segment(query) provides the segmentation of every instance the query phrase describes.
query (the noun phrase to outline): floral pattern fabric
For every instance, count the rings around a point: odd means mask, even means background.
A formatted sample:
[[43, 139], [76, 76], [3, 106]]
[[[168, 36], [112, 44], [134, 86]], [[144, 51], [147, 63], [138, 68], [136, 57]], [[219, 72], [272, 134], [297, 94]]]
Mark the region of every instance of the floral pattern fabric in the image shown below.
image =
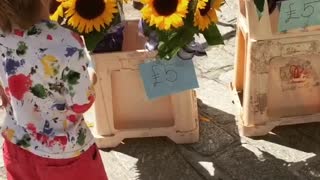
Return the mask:
[[24, 31], [15, 28], [12, 33], [0, 33], [0, 81], [10, 100], [10, 104], [6, 108], [6, 117], [1, 129], [2, 135], [11, 142], [39, 156], [57, 159], [63, 159], [77, 156], [88, 149], [94, 143], [94, 139], [85, 122], [82, 114], [88, 110], [94, 101], [94, 94], [88, 71], [88, 67], [90, 62], [90, 57], [86, 49], [80, 36], [67, 29], [62, 27], [56, 23], [49, 21], [43, 21]]

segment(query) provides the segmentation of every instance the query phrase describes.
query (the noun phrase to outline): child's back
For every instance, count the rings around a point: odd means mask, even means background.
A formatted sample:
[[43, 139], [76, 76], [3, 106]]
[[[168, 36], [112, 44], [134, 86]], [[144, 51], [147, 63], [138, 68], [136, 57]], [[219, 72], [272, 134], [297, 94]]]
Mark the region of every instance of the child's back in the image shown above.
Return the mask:
[[40, 21], [40, 19], [49, 19], [49, 5], [51, 0], [0, 0], [0, 95], [4, 101], [7, 115], [4, 122], [1, 126], [1, 131], [5, 141], [3, 147], [3, 154], [8, 180], [55, 180], [59, 179], [78, 180], [106, 180], [107, 178], [99, 152], [92, 135], [85, 123], [82, 114], [90, 108], [94, 101], [94, 94], [92, 84], [90, 80], [88, 68], [90, 61], [90, 57], [80, 36], [62, 27], [58, 24], [50, 21]]
[[6, 118], [3, 128], [6, 139], [38, 155], [53, 158], [65, 158], [72, 157], [89, 148], [94, 142], [93, 138], [86, 126], [83, 120], [81, 113], [87, 109], [84, 105], [90, 106], [94, 98], [90, 96], [91, 85], [87, 70], [88, 62], [87, 54], [84, 50], [79, 36], [53, 22], [48, 21], [44, 21], [35, 25], [28, 30], [13, 29], [14, 33], [8, 34], [1, 33], [0, 38], [0, 51], [1, 55], [0, 60], [1, 81], [10, 98], [11, 105], [7, 109], [8, 115]]

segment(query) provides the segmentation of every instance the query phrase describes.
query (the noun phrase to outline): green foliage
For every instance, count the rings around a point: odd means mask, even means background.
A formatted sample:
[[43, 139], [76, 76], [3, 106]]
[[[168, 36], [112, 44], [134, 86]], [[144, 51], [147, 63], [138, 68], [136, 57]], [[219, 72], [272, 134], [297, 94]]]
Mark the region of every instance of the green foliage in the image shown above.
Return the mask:
[[259, 20], [261, 18], [264, 10], [265, 0], [254, 0], [255, 5], [257, 9], [257, 13], [259, 17]]
[[[205, 38], [209, 45], [216, 45], [223, 44], [223, 39], [215, 23], [212, 23], [209, 28], [203, 31], [194, 26], [195, 13], [197, 9], [198, 0], [189, 0], [188, 12], [186, 17], [184, 20], [184, 24], [182, 27], [173, 29], [166, 31], [158, 29], [154, 26], [148, 26], [145, 30], [146, 37], [151, 32], [156, 32], [159, 40], [158, 53], [158, 57], [162, 59], [170, 59], [178, 53], [182, 49], [194, 40], [195, 35], [203, 34]], [[123, 5], [121, 0], [117, 1], [119, 9], [119, 13], [113, 15], [116, 16], [110, 26], [106, 27], [100, 32], [94, 30], [91, 32], [82, 34], [85, 40], [86, 45], [88, 50], [92, 51], [95, 49], [99, 42], [101, 42], [112, 26], [117, 24], [121, 22], [121, 13], [123, 13]], [[263, 12], [264, 0], [255, 0], [256, 5], [259, 12]], [[63, 25], [77, 32], [77, 30], [65, 24]], [[36, 28], [30, 33], [37, 33]], [[216, 0], [211, 0], [211, 7], [215, 1]]]
[[224, 44], [224, 42], [219, 30], [216, 25], [217, 24], [212, 24], [209, 28], [204, 31], [203, 34], [209, 46], [210, 45], [219, 45]]
[[147, 32], [154, 29], [157, 33], [160, 41], [158, 49], [158, 57], [161, 59], [170, 59], [174, 56], [183, 48], [187, 45], [194, 40], [194, 36], [199, 34], [203, 34], [205, 38], [209, 45], [215, 45], [224, 44], [223, 39], [218, 28], [217, 28], [216, 24], [212, 23], [209, 28], [204, 31], [200, 31], [197, 27], [194, 26], [194, 16], [196, 9], [198, 0], [191, 0], [189, 4], [189, 12], [186, 17], [184, 22], [184, 26], [180, 28], [167, 31], [162, 31], [157, 29], [153, 26], [146, 30]]

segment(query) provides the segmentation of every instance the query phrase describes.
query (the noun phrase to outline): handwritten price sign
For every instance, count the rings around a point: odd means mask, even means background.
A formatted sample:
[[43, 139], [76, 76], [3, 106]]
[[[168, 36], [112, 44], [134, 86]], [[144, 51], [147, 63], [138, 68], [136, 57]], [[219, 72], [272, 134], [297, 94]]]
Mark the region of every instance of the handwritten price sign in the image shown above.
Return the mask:
[[176, 57], [169, 61], [154, 61], [150, 62], [140, 65], [140, 73], [142, 77], [147, 95], [149, 99], [154, 99], [158, 97], [165, 96], [171, 94], [176, 93], [190, 89], [198, 88], [199, 87], [194, 67], [192, 60], [182, 60]]
[[281, 3], [280, 15], [279, 26], [279, 31], [282, 32], [292, 29], [301, 28], [303, 28], [314, 25], [319, 25], [320, 23], [320, 0], [288, 0]]

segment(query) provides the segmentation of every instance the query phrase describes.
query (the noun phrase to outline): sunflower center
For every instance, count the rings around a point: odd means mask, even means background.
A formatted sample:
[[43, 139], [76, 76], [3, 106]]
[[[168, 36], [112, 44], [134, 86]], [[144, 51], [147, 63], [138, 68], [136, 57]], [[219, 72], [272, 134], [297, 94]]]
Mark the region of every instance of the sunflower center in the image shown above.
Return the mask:
[[82, 17], [86, 19], [93, 19], [99, 16], [104, 12], [105, 8], [105, 4], [104, 0], [76, 0], [76, 4], [75, 8], [78, 14]]
[[203, 16], [207, 15], [207, 14], [211, 9], [211, 0], [207, 0], [209, 1], [207, 2], [205, 8], [203, 9], [198, 10], [200, 11], [201, 16]]
[[172, 14], [176, 11], [178, 4], [178, 0], [154, 0], [153, 3], [153, 5], [158, 14], [162, 16], [168, 16]]

